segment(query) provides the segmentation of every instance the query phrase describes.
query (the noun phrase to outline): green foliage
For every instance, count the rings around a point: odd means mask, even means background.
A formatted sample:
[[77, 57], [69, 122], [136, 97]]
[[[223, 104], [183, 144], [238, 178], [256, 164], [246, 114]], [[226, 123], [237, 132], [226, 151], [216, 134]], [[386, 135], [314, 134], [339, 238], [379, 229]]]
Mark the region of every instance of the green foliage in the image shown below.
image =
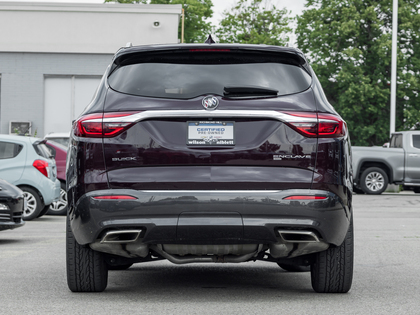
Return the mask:
[[[330, 102], [348, 123], [353, 145], [377, 145], [386, 142], [389, 137], [390, 111], [391, 48], [392, 40], [392, 0], [308, 0], [305, 12], [298, 18], [297, 37], [298, 47], [308, 56]], [[399, 0], [399, 9], [397, 95], [397, 111], [396, 130], [406, 130], [415, 126], [419, 128], [420, 114], [420, 0]]]
[[[213, 12], [211, 8], [213, 5], [211, 0], [116, 0], [116, 2], [122, 3], [132, 3], [155, 4], [181, 4], [185, 11], [184, 39], [184, 43], [204, 42], [211, 30], [210, 22], [205, 20], [212, 16]], [[179, 37], [181, 40], [181, 21], [179, 24]], [[105, 0], [105, 2], [115, 2], [114, 0]]]
[[129, 4], [133, 4], [146, 3], [146, 1], [142, 0], [105, 0], [105, 3], [109, 2], [113, 3], [112, 2], [124, 3]]
[[222, 19], [220, 27], [215, 30], [216, 35], [218, 36], [221, 42], [230, 43], [264, 44], [271, 45], [277, 45], [284, 46], [289, 40], [288, 34], [292, 31], [289, 24], [292, 19], [286, 16], [289, 12], [285, 9], [279, 10], [269, 1], [257, 0], [239, 0], [234, 8], [231, 12], [224, 12], [224, 18]]

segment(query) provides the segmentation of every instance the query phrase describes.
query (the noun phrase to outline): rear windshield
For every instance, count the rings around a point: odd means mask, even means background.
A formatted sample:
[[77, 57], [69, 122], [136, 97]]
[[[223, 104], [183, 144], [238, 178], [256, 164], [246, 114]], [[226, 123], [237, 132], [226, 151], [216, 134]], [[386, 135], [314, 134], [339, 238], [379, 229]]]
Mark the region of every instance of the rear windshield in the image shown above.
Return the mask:
[[118, 65], [114, 65], [115, 68], [109, 77], [108, 82], [111, 88], [119, 92], [141, 96], [163, 98], [188, 99], [207, 94], [226, 95], [226, 87], [241, 88], [256, 88], [266, 90], [270, 90], [272, 95], [284, 95], [297, 93], [308, 89], [312, 81], [311, 77], [294, 56], [278, 53], [210, 52], [174, 52], [170, 54], [166, 52], [153, 55], [149, 54], [138, 55], [125, 60]]

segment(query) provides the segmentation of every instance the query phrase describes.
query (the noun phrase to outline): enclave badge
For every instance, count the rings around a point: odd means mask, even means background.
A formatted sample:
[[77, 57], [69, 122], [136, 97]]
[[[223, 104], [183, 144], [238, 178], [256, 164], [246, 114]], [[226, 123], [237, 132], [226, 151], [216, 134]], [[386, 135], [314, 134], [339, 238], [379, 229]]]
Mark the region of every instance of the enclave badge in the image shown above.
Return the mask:
[[307, 158], [307, 159], [311, 158], [311, 155], [302, 155], [288, 154], [282, 155], [273, 155], [273, 160], [281, 160], [288, 159], [286, 160], [293, 159], [303, 159]]
[[205, 109], [208, 110], [212, 110], [216, 109], [216, 108], [219, 104], [219, 102], [217, 98], [213, 96], [207, 96], [202, 100], [202, 104]]

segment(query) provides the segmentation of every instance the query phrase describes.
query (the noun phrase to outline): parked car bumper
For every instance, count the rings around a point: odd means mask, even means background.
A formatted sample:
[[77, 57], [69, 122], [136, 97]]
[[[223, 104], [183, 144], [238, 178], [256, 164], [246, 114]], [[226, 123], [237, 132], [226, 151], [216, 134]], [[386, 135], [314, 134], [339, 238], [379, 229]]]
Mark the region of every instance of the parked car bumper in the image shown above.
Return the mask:
[[61, 187], [60, 182], [57, 178], [55, 181], [48, 180], [43, 183], [42, 191], [41, 192], [44, 199], [44, 203], [45, 205], [49, 205], [53, 202], [59, 200], [60, 196], [60, 191]]
[[[340, 245], [343, 241], [350, 222], [351, 210], [344, 206], [339, 197], [331, 192], [320, 190], [303, 190], [299, 189], [271, 191], [163, 191], [141, 191], [125, 189], [114, 189], [110, 190], [100, 190], [88, 193], [78, 200], [74, 208], [69, 210], [70, 221], [72, 230], [78, 243], [83, 245], [95, 242], [108, 231], [126, 229], [141, 229], [143, 242], [149, 244], [177, 243], [177, 244], [268, 244], [277, 243], [278, 230], [290, 229], [312, 231], [326, 243]], [[284, 198], [295, 195], [324, 196], [324, 200], [285, 200]], [[122, 195], [136, 197], [132, 200], [123, 200], [95, 199], [96, 196]]]
[[[8, 184], [7, 188], [8, 192], [1, 194], [0, 192], [0, 231], [10, 229], [14, 229], [22, 226], [26, 223], [22, 219], [23, 212], [24, 206], [25, 201], [22, 192], [18, 188]], [[3, 188], [6, 188], [3, 180]], [[10, 194], [7, 193], [10, 192]]]
[[0, 231], [4, 230], [13, 229], [24, 226], [25, 222], [20, 218], [19, 220], [18, 218], [18, 222], [11, 221], [7, 222], [1, 222], [0, 220]]

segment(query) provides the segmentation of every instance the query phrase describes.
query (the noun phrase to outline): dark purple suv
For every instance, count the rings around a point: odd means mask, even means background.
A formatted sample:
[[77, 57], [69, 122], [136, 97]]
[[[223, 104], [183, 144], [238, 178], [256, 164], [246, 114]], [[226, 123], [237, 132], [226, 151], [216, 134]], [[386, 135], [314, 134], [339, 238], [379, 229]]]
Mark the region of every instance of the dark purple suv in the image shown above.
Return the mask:
[[319, 82], [303, 54], [298, 49], [261, 45], [217, 44], [181, 44], [129, 47], [119, 50], [107, 70], [92, 102], [73, 125], [67, 162], [68, 216], [67, 247], [67, 272], [69, 289], [73, 291], [103, 291], [107, 285], [108, 270], [129, 268], [131, 264], [166, 259], [176, 264], [205, 262], [222, 263], [236, 263], [259, 260], [276, 263], [287, 271], [310, 271], [313, 289], [318, 292], [346, 292], [351, 288], [353, 269], [352, 183], [350, 145], [346, 124], [327, 101]]

